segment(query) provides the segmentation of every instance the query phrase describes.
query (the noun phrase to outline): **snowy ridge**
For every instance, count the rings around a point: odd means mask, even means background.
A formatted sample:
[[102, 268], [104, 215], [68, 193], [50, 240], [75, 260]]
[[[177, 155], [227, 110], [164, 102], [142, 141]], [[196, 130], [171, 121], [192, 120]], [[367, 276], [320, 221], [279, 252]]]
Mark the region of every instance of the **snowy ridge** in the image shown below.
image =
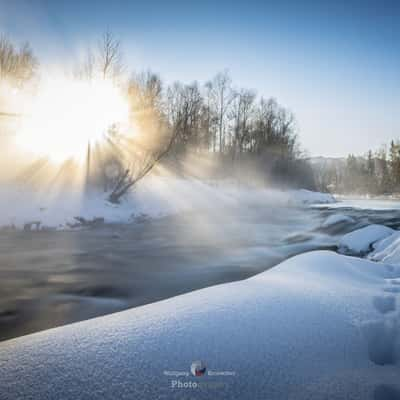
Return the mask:
[[[294, 257], [267, 271], [247, 280], [211, 287], [134, 309], [0, 343], [0, 397], [7, 399], [79, 399], [181, 399], [185, 397], [200, 399], [333, 399], [387, 399], [400, 394], [398, 349], [399, 345], [398, 294], [400, 286], [400, 268], [340, 255], [326, 251], [317, 251]], [[213, 371], [235, 371], [235, 376], [172, 377], [165, 375], [163, 371], [189, 371], [193, 360], [201, 360]], [[180, 389], [171, 387], [173, 380], [209, 383], [222, 382], [223, 386]]]

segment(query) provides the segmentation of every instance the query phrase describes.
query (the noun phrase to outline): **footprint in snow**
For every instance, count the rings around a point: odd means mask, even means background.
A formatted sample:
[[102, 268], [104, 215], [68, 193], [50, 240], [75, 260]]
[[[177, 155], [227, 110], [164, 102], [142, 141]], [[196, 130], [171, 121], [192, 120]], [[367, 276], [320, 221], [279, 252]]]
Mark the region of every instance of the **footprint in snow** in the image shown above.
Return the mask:
[[400, 390], [394, 386], [385, 384], [382, 384], [377, 386], [376, 387], [374, 391], [373, 398], [375, 400], [400, 400]]
[[396, 354], [396, 346], [398, 335], [397, 320], [393, 318], [386, 318], [381, 320], [365, 322], [362, 328], [363, 332], [367, 340], [369, 360], [378, 365], [382, 365], [395, 364], [397, 359]]
[[[395, 311], [396, 311], [396, 297], [393, 295], [373, 296], [372, 303], [376, 310], [382, 315], [382, 319], [365, 322], [362, 327], [362, 329], [367, 341], [369, 359], [375, 364], [380, 365], [395, 364], [397, 360], [397, 345], [399, 338], [399, 323], [396, 315], [386, 315]], [[397, 293], [397, 289], [400, 289], [400, 285], [393, 284], [391, 280], [392, 285], [387, 288], [383, 288], [383, 291], [390, 293]]]

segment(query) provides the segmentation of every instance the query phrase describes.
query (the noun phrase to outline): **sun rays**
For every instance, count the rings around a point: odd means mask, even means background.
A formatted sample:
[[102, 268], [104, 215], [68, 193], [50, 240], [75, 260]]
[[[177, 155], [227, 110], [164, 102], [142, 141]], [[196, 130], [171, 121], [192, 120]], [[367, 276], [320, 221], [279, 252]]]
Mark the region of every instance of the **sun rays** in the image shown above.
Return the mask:
[[104, 80], [85, 81], [74, 79], [69, 79], [61, 76], [47, 79], [41, 83], [37, 92], [28, 106], [22, 119], [20, 128], [16, 137], [16, 144], [24, 151], [38, 157], [47, 157], [53, 162], [60, 164], [71, 158], [79, 162], [85, 160], [88, 145], [92, 146], [105, 140], [106, 134], [113, 126], [117, 126], [121, 129], [127, 129], [129, 121], [129, 104], [121, 90], [110, 81]]

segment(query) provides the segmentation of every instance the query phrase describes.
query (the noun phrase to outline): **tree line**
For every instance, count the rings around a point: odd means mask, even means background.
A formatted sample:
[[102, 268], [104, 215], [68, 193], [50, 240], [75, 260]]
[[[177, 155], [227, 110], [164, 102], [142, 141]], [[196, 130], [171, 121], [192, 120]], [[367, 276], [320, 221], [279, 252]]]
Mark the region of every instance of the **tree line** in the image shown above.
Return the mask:
[[[259, 97], [254, 90], [236, 87], [227, 71], [220, 72], [202, 85], [196, 81], [189, 83], [176, 82], [166, 85], [158, 74], [151, 71], [127, 74], [128, 67], [124, 62], [120, 41], [110, 32], [106, 32], [96, 45], [87, 50], [84, 58], [77, 63], [74, 74], [77, 79], [92, 79], [96, 77], [113, 81], [125, 91], [129, 99], [131, 114], [141, 134], [128, 140], [122, 136], [117, 126], [110, 127], [107, 139], [107, 148], [90, 148], [92, 182], [111, 192], [110, 199], [115, 202], [158, 163], [167, 163], [169, 168], [178, 172], [189, 173], [188, 159], [208, 159], [215, 167], [208, 172], [210, 178], [240, 178], [257, 175], [259, 180], [273, 184], [314, 188], [313, 172], [300, 147], [295, 118], [292, 112], [282, 106], [273, 98]], [[3, 37], [0, 40], [0, 80], [8, 79], [21, 85], [32, 78], [38, 72], [38, 63], [28, 44], [17, 50], [10, 41]]]
[[6, 80], [11, 82], [14, 86], [21, 86], [28, 81], [33, 78], [37, 68], [38, 62], [28, 42], [24, 43], [18, 48], [9, 40], [4, 36], [0, 36], [0, 81]]
[[346, 159], [339, 159], [333, 162], [325, 163], [325, 165], [317, 164], [314, 169], [317, 187], [321, 190], [328, 190], [335, 193], [381, 195], [387, 194], [400, 193], [400, 140], [392, 140], [388, 146], [383, 146], [379, 149], [375, 151], [370, 150], [363, 156], [356, 156], [350, 153]]

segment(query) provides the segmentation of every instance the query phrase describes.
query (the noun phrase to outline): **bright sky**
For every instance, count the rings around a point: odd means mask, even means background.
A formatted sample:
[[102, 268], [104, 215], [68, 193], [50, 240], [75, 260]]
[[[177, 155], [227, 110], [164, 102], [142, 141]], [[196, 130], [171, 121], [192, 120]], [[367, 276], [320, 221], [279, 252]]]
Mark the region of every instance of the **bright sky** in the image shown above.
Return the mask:
[[296, 114], [302, 143], [311, 155], [342, 156], [351, 152], [360, 154], [400, 136], [398, 117], [400, 109], [400, 0], [329, 0], [234, 1], [222, 0], [182, 1], [62, 0], [0, 0], [0, 31], [19, 43], [28, 39], [42, 63], [59, 63], [74, 56], [108, 29], [122, 40], [126, 63], [133, 69], [138, 70], [150, 68], [158, 73], [168, 82], [179, 80], [186, 82], [208, 80], [218, 71], [228, 68], [236, 85], [256, 89], [260, 95], [275, 97]]

